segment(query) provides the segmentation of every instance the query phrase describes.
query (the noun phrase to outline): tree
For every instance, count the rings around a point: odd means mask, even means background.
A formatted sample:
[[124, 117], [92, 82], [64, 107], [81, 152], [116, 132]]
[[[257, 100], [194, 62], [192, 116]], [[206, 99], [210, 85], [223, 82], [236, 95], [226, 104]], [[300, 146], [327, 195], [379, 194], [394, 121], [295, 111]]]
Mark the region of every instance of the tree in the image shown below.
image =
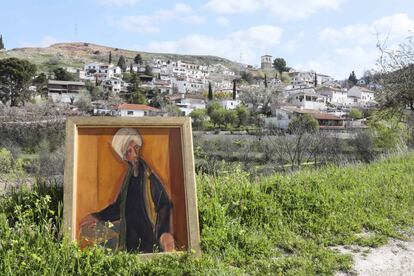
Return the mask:
[[124, 95], [125, 100], [129, 103], [140, 104], [147, 104], [147, 99], [145, 95], [145, 91], [140, 86], [140, 82], [138, 77], [137, 74], [132, 74], [131, 77], [131, 82], [127, 92]]
[[9, 58], [5, 59], [0, 59], [0, 100], [5, 104], [10, 100], [10, 106], [16, 106], [20, 103], [24, 105], [25, 102], [30, 99], [31, 93], [29, 89], [30, 84], [36, 72], [36, 66], [28, 61], [15, 58]]
[[135, 64], [137, 64], [142, 65], [143, 61], [141, 55], [139, 54], [137, 54], [134, 59]]
[[150, 76], [152, 76], [152, 69], [150, 65], [146, 65], [145, 68], [145, 73], [143, 74]]
[[318, 83], [317, 73], [315, 71], [314, 78], [314, 87], [317, 87]]
[[36, 90], [37, 92], [47, 96], [47, 86], [48, 80], [46, 74], [42, 72], [33, 80], [33, 84], [36, 86]]
[[133, 65], [131, 61], [130, 63], [130, 71], [129, 69], [130, 73], [133, 73]]
[[236, 82], [237, 82], [235, 78], [233, 81], [233, 90], [232, 99], [235, 100], [236, 100], [237, 95], [237, 91]]
[[265, 88], [268, 88], [267, 75], [266, 73], [264, 77], [264, 82]]
[[1, 50], [5, 48], [4, 45], [2, 35], [0, 35], [0, 50]]
[[110, 50], [108, 63], [111, 64], [112, 62], [112, 53]]
[[357, 79], [357, 78], [354, 71], [352, 71], [348, 79], [349, 86], [351, 87], [356, 85], [358, 80]]
[[284, 91], [282, 86], [277, 87], [274, 89], [265, 89], [262, 87], [257, 87], [249, 86], [243, 88], [240, 93], [240, 98], [243, 103], [252, 105], [252, 111], [253, 115], [262, 114], [269, 114], [271, 105], [275, 105], [280, 101], [281, 91]]
[[189, 116], [192, 118], [192, 124], [194, 129], [198, 129], [201, 130], [205, 128], [206, 116], [206, 110], [204, 109], [196, 109], [192, 111]]
[[270, 147], [269, 152], [275, 151], [283, 165], [286, 157], [289, 161], [292, 169], [296, 167], [299, 168], [304, 161], [308, 160], [314, 156], [316, 147], [321, 141], [321, 136], [317, 135], [319, 127], [318, 121], [309, 115], [307, 114], [300, 114], [289, 123], [288, 132], [292, 135], [287, 135], [283, 133], [277, 133], [280, 135], [270, 135], [267, 137]]
[[74, 74], [70, 73], [65, 69], [61, 67], [57, 67], [59, 68], [54, 69], [53, 74], [54, 72], [55, 80], [66, 81], [71, 81], [75, 80], [75, 78]]
[[126, 61], [125, 57], [122, 54], [119, 58], [117, 65], [118, 66], [120, 67], [123, 72], [125, 72], [126, 68], [127, 68]]
[[378, 100], [382, 109], [389, 109], [398, 110], [400, 114], [407, 109], [414, 113], [414, 36], [411, 36], [395, 50], [384, 49], [384, 46], [379, 46], [382, 54], [378, 62], [381, 68], [379, 75], [380, 79], [379, 81], [382, 87], [378, 94]]
[[212, 86], [211, 82], [209, 82], [208, 89], [208, 100], [211, 101], [213, 100], [213, 93]]
[[210, 118], [214, 126], [223, 126], [225, 125], [225, 121], [226, 111], [223, 107], [220, 106], [219, 108], [215, 109], [211, 112]]
[[251, 72], [247, 71], [242, 71], [241, 74], [241, 79], [248, 83], [248, 84], [252, 84], [253, 82], [253, 74]]
[[273, 62], [273, 68], [279, 72], [281, 74], [283, 73], [281, 72], [286, 72], [290, 70], [290, 68], [286, 66], [286, 61], [282, 58], [275, 58]]
[[249, 116], [249, 112], [247, 108], [244, 106], [240, 105], [234, 110], [237, 112], [238, 122], [238, 127], [240, 127], [247, 124]]
[[223, 109], [225, 110], [224, 115], [224, 123], [227, 128], [228, 125], [233, 126], [234, 126], [238, 124], [238, 116], [237, 111], [229, 109], [230, 110]]
[[348, 116], [350, 118], [356, 120], [363, 118], [363, 112], [360, 110], [356, 108], [352, 108], [349, 113]]
[[295, 118], [289, 123], [288, 130], [291, 134], [301, 135], [305, 133], [315, 133], [319, 128], [319, 124], [317, 120], [311, 116], [307, 114], [301, 114]]

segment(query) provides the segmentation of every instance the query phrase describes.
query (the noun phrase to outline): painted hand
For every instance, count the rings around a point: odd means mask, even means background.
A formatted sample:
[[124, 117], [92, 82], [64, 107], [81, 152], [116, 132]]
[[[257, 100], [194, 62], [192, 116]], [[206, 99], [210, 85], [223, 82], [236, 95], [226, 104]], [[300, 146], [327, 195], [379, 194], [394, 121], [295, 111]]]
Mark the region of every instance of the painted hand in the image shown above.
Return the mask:
[[83, 218], [80, 222], [80, 226], [81, 228], [86, 226], [87, 227], [89, 228], [95, 225], [99, 221], [95, 216], [91, 215], [87, 215], [87, 216]]
[[164, 252], [171, 252], [175, 249], [175, 245], [174, 238], [170, 233], [163, 233], [160, 237], [160, 244]]

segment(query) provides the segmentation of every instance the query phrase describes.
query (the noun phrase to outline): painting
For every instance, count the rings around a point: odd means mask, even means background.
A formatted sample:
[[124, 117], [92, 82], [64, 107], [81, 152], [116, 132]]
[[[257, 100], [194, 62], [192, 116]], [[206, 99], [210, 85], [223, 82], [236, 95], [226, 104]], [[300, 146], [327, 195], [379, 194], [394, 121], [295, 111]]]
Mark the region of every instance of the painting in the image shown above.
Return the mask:
[[115, 251], [123, 250], [129, 252], [149, 255], [185, 251], [193, 251], [200, 255], [197, 206], [191, 126], [190, 118], [168, 118], [154, 117], [132, 118], [96, 117], [72, 117], [67, 119], [66, 140], [66, 151], [64, 199], [64, 222], [67, 233], [72, 239], [77, 241], [82, 248], [96, 244]]

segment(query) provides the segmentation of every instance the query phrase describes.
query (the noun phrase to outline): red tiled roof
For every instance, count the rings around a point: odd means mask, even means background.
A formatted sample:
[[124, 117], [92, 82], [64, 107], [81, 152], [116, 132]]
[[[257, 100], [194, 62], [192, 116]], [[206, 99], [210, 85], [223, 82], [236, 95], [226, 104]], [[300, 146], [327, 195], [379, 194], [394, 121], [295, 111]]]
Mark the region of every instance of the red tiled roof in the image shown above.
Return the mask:
[[118, 109], [123, 110], [137, 110], [150, 111], [154, 111], [158, 112], [162, 111], [160, 109], [145, 105], [141, 104], [129, 104], [125, 103], [120, 105], [119, 105]]

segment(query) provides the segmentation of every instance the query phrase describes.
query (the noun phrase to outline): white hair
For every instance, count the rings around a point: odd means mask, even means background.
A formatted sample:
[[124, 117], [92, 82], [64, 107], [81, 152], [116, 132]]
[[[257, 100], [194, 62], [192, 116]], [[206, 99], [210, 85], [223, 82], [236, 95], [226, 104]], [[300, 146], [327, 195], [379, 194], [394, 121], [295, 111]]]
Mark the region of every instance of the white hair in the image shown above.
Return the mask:
[[141, 136], [137, 130], [136, 129], [128, 128], [122, 128], [117, 131], [112, 140], [112, 147], [120, 158], [125, 161], [125, 154], [128, 146], [131, 141], [134, 141], [140, 148], [142, 145], [142, 140]]

